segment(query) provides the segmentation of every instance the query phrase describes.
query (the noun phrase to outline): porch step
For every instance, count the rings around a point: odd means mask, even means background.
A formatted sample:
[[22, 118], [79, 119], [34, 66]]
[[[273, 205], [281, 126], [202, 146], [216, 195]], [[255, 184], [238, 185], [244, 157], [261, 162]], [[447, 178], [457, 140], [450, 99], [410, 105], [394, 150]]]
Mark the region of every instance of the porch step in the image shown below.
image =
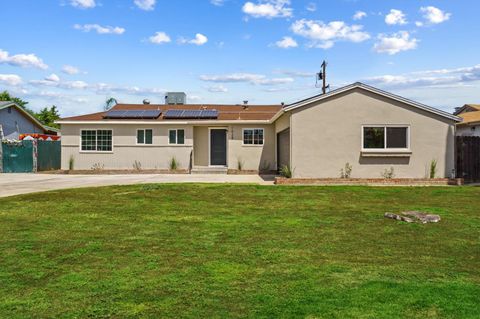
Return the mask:
[[191, 174], [227, 174], [227, 167], [193, 167], [191, 171]]

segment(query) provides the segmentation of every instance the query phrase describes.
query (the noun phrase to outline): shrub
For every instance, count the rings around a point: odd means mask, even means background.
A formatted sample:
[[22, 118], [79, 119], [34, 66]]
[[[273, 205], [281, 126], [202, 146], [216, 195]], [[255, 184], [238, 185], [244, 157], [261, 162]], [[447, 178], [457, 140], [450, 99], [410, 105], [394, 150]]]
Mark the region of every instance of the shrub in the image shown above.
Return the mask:
[[69, 170], [74, 170], [74, 167], [75, 159], [73, 155], [70, 155], [69, 160]]
[[293, 172], [290, 167], [291, 166], [285, 165], [283, 165], [280, 170], [281, 177], [282, 176], [286, 178], [292, 178]]
[[261, 163], [260, 168], [259, 166], [259, 171], [262, 172], [266, 172], [270, 171], [270, 167], [271, 167], [269, 162], [267, 160], [263, 160]]
[[394, 168], [395, 167], [390, 167], [390, 169], [385, 169], [381, 174], [383, 178], [387, 179], [391, 179], [395, 177]]
[[100, 171], [104, 169], [104, 164], [98, 163], [96, 163], [92, 165], [91, 169], [95, 171]]
[[142, 163], [136, 160], [135, 161], [133, 164], [133, 168], [138, 171], [140, 171], [142, 169], [141, 164]]
[[237, 161], [237, 167], [238, 171], [242, 171], [244, 166], [244, 163], [242, 159], [240, 158], [238, 158]]
[[429, 177], [432, 179], [436, 177], [437, 169], [437, 162], [434, 158], [430, 163], [430, 170]]
[[351, 166], [348, 162], [344, 165], [346, 166], [340, 170], [340, 176], [341, 178], [345, 178], [347, 179], [351, 177], [352, 168], [352, 164]]
[[179, 163], [175, 157], [172, 157], [169, 163], [169, 169], [172, 170], [177, 170], [179, 167]]

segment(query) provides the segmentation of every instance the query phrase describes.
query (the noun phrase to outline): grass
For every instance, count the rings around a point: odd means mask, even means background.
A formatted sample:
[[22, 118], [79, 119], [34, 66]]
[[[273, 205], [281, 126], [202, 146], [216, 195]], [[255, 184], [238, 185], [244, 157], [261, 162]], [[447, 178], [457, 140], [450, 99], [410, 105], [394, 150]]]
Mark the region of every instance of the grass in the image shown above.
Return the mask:
[[[480, 311], [480, 188], [468, 187], [397, 188], [351, 187], [277, 187], [242, 185], [140, 185], [57, 191], [0, 199], [0, 318], [87, 317], [216, 318], [237, 317], [291, 318], [479, 318]], [[442, 215], [441, 223], [424, 225], [403, 223], [383, 218], [383, 213], [413, 209], [428, 211]]]

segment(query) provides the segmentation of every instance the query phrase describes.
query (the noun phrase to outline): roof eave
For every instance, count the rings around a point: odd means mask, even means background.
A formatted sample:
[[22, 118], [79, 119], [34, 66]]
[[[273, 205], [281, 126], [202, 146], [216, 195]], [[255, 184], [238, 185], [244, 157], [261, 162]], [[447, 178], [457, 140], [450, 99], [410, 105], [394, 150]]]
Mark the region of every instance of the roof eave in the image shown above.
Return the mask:
[[357, 82], [324, 94], [318, 95], [292, 104], [283, 109], [286, 113], [293, 110], [325, 99], [342, 93], [353, 89], [360, 88], [383, 96], [403, 103], [434, 114], [447, 118], [456, 122], [460, 122], [463, 120], [461, 118], [452, 114], [405, 98], [370, 86], [359, 82]]

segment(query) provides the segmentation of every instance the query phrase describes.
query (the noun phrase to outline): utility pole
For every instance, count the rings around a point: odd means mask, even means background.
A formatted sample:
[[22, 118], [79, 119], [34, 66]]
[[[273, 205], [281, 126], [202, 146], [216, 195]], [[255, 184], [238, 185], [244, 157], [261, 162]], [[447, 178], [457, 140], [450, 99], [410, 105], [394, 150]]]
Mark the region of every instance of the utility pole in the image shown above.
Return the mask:
[[321, 70], [317, 75], [316, 87], [320, 87], [318, 85], [318, 81], [321, 80], [322, 82], [322, 93], [325, 94], [327, 90], [331, 86], [326, 84], [326, 76], [327, 78], [326, 72], [326, 68], [328, 64], [325, 60], [324, 60], [321, 66]]

